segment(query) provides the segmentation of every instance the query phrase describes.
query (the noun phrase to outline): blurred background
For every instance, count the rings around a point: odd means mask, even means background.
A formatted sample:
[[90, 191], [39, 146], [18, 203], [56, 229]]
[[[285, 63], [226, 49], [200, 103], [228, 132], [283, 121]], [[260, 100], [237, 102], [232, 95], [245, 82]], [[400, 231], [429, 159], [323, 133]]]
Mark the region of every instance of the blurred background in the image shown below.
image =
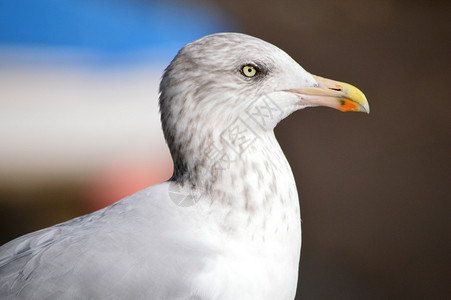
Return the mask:
[[293, 169], [301, 199], [303, 238], [300, 275], [297, 299], [443, 299], [451, 297], [450, 146], [450, 114], [451, 102], [447, 93], [451, 67], [450, 51], [451, 5], [449, 1], [365, 0], [240, 1], [236, 0], [194, 1], [111, 0], [17, 1], [0, 0], [0, 244], [24, 234], [101, 208], [145, 187], [164, 181], [172, 174], [171, 160], [161, 132], [157, 104], [159, 79], [165, 67], [184, 44], [207, 34], [222, 31], [239, 31], [259, 37], [284, 49], [307, 70], [317, 75], [352, 83], [365, 92], [371, 107], [371, 115], [338, 112], [327, 108], [306, 109], [292, 115], [276, 127], [276, 134]]

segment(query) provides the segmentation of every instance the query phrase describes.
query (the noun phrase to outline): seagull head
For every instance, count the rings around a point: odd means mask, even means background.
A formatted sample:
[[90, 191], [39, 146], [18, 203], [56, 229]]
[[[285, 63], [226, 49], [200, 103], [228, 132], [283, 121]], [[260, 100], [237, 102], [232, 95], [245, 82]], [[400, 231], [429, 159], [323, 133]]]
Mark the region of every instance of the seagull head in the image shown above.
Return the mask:
[[[327, 106], [343, 111], [359, 111], [369, 113], [369, 105], [363, 93], [352, 85], [324, 78], [310, 74], [286, 53], [275, 46], [260, 39], [239, 33], [219, 33], [206, 36], [184, 46], [165, 70], [160, 86], [160, 107], [163, 130], [173, 157], [196, 138], [200, 143], [210, 140], [228, 128], [230, 124], [239, 118], [243, 120], [258, 133], [272, 132], [277, 123], [296, 110], [314, 106]], [[259, 122], [259, 114], [268, 118]], [[196, 151], [194, 146], [192, 151]]]
[[316, 76], [311, 74], [305, 70], [285, 52], [277, 47], [260, 39], [240, 33], [219, 33], [206, 36], [184, 46], [179, 52], [165, 71], [160, 86], [160, 101], [163, 123], [166, 123], [168, 117], [174, 117], [179, 122], [184, 122], [183, 114], [189, 111], [191, 116], [203, 117], [213, 123], [218, 123], [222, 121], [229, 121], [245, 113], [251, 105], [262, 98], [266, 98], [278, 106], [283, 112], [267, 129], [272, 129], [282, 119], [294, 111], [307, 107], [316, 106], [326, 106], [338, 109], [342, 111], [359, 111], [369, 113], [369, 105], [363, 93], [352, 85]]

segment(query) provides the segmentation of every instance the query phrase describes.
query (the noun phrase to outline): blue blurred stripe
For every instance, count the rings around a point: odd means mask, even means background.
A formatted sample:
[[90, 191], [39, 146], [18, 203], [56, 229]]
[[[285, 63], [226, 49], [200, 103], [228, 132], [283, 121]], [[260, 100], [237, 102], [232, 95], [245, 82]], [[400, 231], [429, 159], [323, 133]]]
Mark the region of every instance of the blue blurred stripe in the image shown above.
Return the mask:
[[0, 46], [26, 46], [67, 47], [85, 50], [94, 50], [105, 55], [118, 55], [124, 58], [124, 54], [142, 51], [144, 49], [154, 49], [159, 53], [167, 51], [173, 55], [183, 44], [210, 33], [227, 30], [229, 24], [224, 17], [198, 6], [191, 6], [178, 2], [149, 1], [85, 0], [0, 0]]

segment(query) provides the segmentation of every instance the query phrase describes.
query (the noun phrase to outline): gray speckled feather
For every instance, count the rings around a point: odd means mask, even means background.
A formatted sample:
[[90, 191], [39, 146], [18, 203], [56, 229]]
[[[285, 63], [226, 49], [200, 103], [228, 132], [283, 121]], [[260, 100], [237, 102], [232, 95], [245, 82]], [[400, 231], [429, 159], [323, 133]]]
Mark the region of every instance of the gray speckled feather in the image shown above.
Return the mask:
[[[169, 181], [140, 191], [102, 210], [21, 237], [0, 247], [0, 299], [293, 299], [296, 291], [301, 239], [300, 212], [295, 182], [289, 165], [274, 136], [273, 129], [279, 121], [298, 109], [318, 105], [368, 111], [368, 105], [362, 93], [347, 84], [342, 91], [337, 87], [340, 83], [328, 81], [308, 73], [283, 51], [264, 41], [243, 34], [223, 33], [204, 37], [183, 47], [165, 71], [160, 86], [160, 104], [162, 127], [174, 161], [174, 174]], [[355, 99], [348, 98], [346, 89], [351, 89]], [[191, 201], [179, 201], [180, 195]]]

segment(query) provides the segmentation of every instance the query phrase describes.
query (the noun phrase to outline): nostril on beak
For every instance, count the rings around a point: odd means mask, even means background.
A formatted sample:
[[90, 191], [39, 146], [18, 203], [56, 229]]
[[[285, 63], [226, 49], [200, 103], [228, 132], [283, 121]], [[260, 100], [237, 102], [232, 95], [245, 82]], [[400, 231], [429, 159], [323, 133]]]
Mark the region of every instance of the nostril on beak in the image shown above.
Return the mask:
[[328, 88], [335, 91], [341, 91], [344, 89], [340, 88]]

